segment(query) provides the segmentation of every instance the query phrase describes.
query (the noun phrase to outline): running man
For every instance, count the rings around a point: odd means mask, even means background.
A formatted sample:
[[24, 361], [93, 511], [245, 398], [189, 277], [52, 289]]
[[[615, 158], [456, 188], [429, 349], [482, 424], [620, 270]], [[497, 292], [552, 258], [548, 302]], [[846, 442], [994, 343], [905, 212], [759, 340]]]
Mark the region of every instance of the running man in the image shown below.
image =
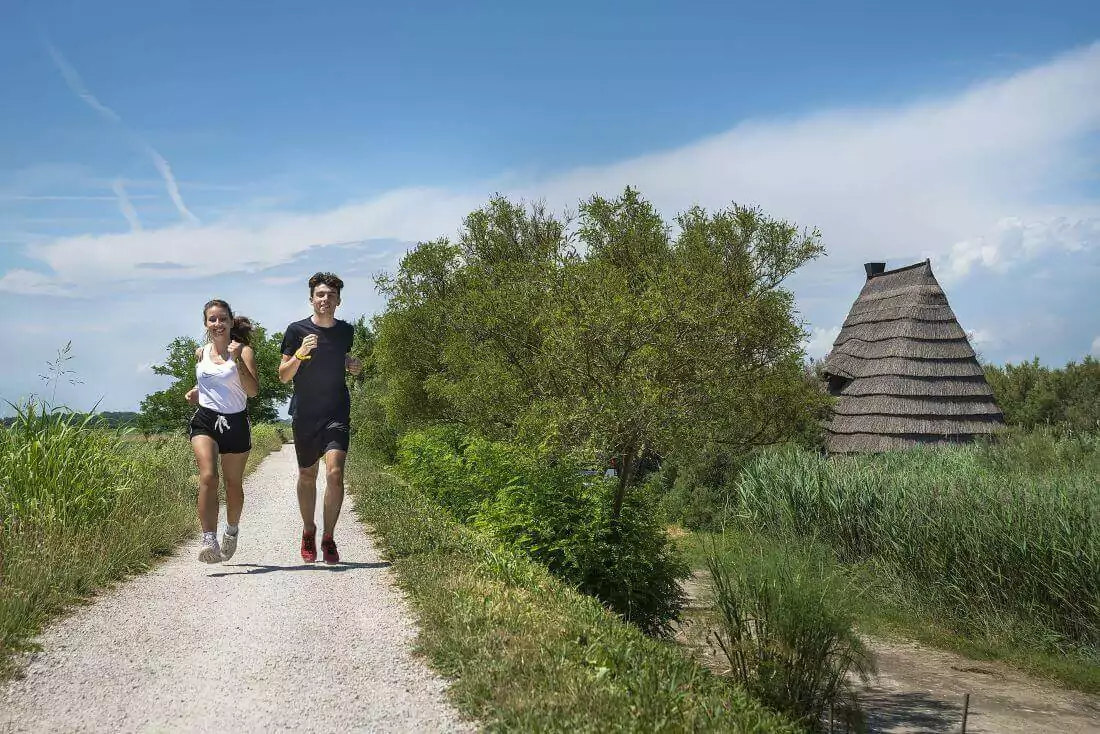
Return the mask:
[[318, 462], [324, 456], [326, 468], [326, 489], [324, 498], [322, 548], [323, 560], [331, 565], [340, 561], [333, 534], [344, 497], [344, 466], [350, 438], [350, 395], [345, 378], [345, 371], [357, 376], [361, 369], [361, 362], [350, 355], [354, 330], [349, 323], [334, 317], [341, 300], [342, 280], [334, 274], [325, 272], [313, 274], [308, 283], [313, 316], [289, 324], [284, 334], [279, 377], [282, 382], [295, 382], [290, 407], [295, 448], [299, 469], [297, 493], [303, 525], [301, 555], [304, 561], [313, 562], [317, 560], [315, 515]]

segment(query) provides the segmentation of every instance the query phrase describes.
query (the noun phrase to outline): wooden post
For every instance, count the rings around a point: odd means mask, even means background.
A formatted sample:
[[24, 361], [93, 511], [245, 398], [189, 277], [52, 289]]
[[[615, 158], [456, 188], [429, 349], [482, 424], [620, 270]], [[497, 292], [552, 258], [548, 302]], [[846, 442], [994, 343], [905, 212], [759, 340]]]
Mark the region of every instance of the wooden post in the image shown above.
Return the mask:
[[967, 719], [968, 717], [969, 700], [970, 694], [968, 693], [964, 695], [964, 706], [963, 711], [962, 726], [961, 730], [962, 734], [966, 734]]

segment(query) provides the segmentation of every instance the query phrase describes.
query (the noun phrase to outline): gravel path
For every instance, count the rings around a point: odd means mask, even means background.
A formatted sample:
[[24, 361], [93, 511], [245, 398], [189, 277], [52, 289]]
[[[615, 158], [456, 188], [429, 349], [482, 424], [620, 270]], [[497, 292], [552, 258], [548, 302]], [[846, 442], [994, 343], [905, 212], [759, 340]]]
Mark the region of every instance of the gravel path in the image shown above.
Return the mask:
[[388, 570], [346, 499], [336, 534], [342, 560], [339, 566], [303, 565], [298, 554], [300, 523], [295, 496], [296, 468], [292, 445], [265, 459], [245, 483], [246, 500], [237, 554], [224, 564], [208, 565], [197, 561], [198, 539], [155, 569], [124, 584], [52, 626], [39, 638], [44, 650], [30, 657], [24, 676], [0, 689], [0, 731], [313, 731], [434, 732], [471, 731], [444, 699], [446, 684], [410, 653], [416, 629]]

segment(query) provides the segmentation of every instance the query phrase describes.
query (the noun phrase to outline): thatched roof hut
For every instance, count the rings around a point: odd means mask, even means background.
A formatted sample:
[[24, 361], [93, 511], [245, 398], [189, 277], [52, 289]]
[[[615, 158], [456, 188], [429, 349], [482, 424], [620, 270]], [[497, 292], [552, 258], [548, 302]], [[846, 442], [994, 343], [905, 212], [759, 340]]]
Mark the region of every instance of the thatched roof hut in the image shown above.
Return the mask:
[[1005, 423], [966, 334], [959, 324], [927, 261], [886, 272], [884, 263], [866, 263], [867, 279], [822, 367], [831, 393], [839, 398], [827, 426], [826, 449], [834, 453], [878, 452], [944, 442], [965, 442], [997, 432]]

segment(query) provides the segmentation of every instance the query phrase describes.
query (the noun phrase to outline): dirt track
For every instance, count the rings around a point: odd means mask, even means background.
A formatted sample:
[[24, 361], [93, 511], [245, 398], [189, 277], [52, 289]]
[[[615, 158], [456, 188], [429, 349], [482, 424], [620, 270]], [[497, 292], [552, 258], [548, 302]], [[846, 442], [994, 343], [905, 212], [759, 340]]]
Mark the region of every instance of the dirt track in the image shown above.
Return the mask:
[[[861, 686], [860, 701], [868, 719], [870, 731], [879, 734], [953, 733], [961, 730], [964, 695], [970, 693], [966, 734], [1100, 734], [1100, 697], [1061, 689], [1049, 684], [1033, 680], [1003, 665], [969, 659], [914, 643], [866, 639], [875, 656], [878, 674], [867, 686]], [[681, 631], [681, 640], [694, 647], [702, 661], [718, 670], [723, 666], [701, 642], [697, 615], [705, 605], [705, 581], [698, 575], [685, 586], [690, 599], [688, 622]]]

